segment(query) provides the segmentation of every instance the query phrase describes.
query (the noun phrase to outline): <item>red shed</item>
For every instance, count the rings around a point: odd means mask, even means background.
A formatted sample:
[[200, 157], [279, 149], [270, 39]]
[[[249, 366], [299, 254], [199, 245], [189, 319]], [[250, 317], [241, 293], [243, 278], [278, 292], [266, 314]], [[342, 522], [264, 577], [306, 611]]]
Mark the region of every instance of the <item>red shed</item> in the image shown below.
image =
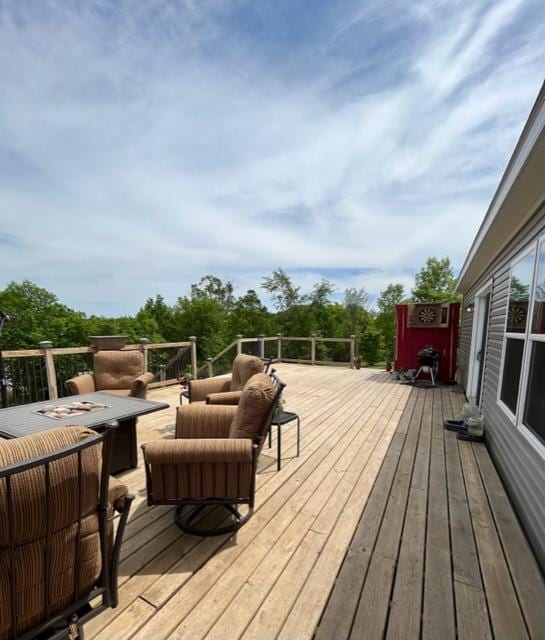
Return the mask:
[[417, 352], [427, 346], [431, 346], [441, 353], [438, 376], [440, 380], [454, 380], [457, 366], [456, 359], [458, 344], [460, 308], [460, 303], [414, 303], [396, 305], [396, 342], [395, 365], [396, 370], [418, 369]]

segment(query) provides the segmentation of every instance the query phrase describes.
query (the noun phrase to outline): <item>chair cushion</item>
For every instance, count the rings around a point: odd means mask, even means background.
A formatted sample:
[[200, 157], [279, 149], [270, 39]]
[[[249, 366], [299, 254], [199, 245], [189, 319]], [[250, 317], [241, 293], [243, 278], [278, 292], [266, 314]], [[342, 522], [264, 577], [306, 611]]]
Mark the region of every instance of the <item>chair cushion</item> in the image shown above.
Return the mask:
[[256, 374], [264, 372], [264, 365], [262, 360], [258, 357], [245, 354], [240, 354], [235, 357], [233, 363], [231, 385], [230, 391], [240, 391], [251, 377]]
[[[15, 544], [22, 544], [45, 536], [47, 528], [47, 511], [51, 520], [51, 530], [55, 532], [77, 521], [79, 496], [77, 454], [50, 463], [50, 502], [48, 512], [46, 508], [45, 472], [42, 466], [11, 477], [11, 490], [13, 499], [14, 515], [13, 527]], [[76, 426], [65, 426], [10, 440], [0, 440], [0, 467], [6, 466], [56, 451], [84, 440], [95, 432], [87, 428]], [[82, 450], [82, 470], [83, 498], [81, 508], [82, 515], [86, 515], [96, 510], [98, 499], [101, 444]], [[1, 517], [0, 522], [0, 548], [6, 548], [9, 544], [9, 528], [7, 518]], [[7, 497], [6, 482], [3, 478], [0, 482], [0, 513], [7, 514]]]
[[124, 389], [105, 389], [101, 391], [109, 395], [113, 395], [121, 397], [129, 397], [130, 395], [130, 391], [129, 387]]
[[94, 359], [94, 372], [96, 388], [97, 391], [106, 390], [113, 390], [130, 389], [132, 382], [143, 373], [144, 367], [144, 362], [143, 355], [140, 351], [134, 350], [118, 351], [106, 350], [96, 352]]
[[270, 377], [263, 373], [259, 373], [252, 376], [243, 388], [236, 413], [231, 424], [229, 436], [233, 438], [249, 438], [254, 439], [264, 434], [265, 423], [274, 401], [276, 391]]
[[[0, 479], [0, 606], [0, 640], [12, 636], [10, 569], [13, 563], [15, 575], [17, 632], [22, 632], [45, 619], [44, 588], [45, 573], [44, 560], [45, 545], [49, 544], [50, 556], [49, 596], [52, 614], [74, 601], [76, 556], [79, 586], [77, 597], [81, 597], [93, 588], [101, 572], [101, 558], [97, 509], [102, 445], [98, 444], [81, 451], [81, 477], [82, 481], [81, 526], [77, 526], [80, 509], [77, 453], [52, 462], [49, 466], [49, 505], [46, 501], [46, 486], [45, 467], [41, 466], [11, 476], [13, 549], [10, 543], [10, 530], [6, 479]], [[57, 428], [17, 439], [0, 441], [0, 467], [7, 466], [53, 452], [82, 441], [95, 433], [89, 429], [74, 426]], [[51, 536], [47, 537], [47, 517], [51, 524]]]

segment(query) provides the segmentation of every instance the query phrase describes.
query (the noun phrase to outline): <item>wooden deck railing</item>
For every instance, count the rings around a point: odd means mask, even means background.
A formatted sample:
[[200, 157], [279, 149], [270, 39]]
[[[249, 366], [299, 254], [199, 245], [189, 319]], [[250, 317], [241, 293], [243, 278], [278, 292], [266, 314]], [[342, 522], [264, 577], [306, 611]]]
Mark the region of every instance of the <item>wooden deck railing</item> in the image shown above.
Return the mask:
[[[13, 405], [56, 398], [65, 396], [64, 382], [72, 377], [81, 373], [92, 371], [93, 367], [92, 357], [96, 350], [92, 347], [54, 347], [51, 342], [40, 342], [40, 348], [36, 349], [3, 351], [8, 387], [9, 404]], [[197, 356], [196, 339], [192, 338], [187, 342], [150, 343], [144, 338], [139, 344], [125, 345], [124, 350], [139, 350], [144, 354], [144, 371], [151, 371], [155, 376], [150, 388], [177, 383], [177, 375], [188, 374], [197, 377]]]
[[283, 362], [317, 365], [347, 365], [353, 368], [356, 355], [356, 339], [354, 335], [347, 338], [329, 338], [316, 336], [300, 337], [284, 336], [280, 334], [276, 336], [262, 336], [245, 338], [239, 336], [213, 358], [208, 358], [206, 363], [202, 364], [197, 370], [198, 375], [209, 377], [226, 373], [230, 371], [232, 361], [236, 354], [246, 353], [265, 358], [271, 357]]

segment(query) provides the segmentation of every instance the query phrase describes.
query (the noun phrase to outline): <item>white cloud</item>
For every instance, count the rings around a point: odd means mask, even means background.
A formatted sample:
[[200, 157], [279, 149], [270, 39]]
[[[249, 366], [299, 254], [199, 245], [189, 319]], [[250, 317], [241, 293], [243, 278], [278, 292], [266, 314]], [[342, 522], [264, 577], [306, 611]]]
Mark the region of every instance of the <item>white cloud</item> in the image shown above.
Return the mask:
[[27, 277], [56, 292], [66, 303], [89, 312], [134, 312], [148, 296], [161, 293], [171, 301], [207, 272], [234, 280], [241, 287], [259, 287], [260, 278], [278, 265], [294, 272], [305, 288], [333, 269], [345, 269], [333, 278], [339, 286], [363, 286], [375, 294], [391, 280], [411, 284], [410, 274], [430, 255], [449, 255], [459, 268], [541, 84], [545, 30], [531, 15], [538, 2], [519, 0], [471, 3], [417, 2], [407, 13], [396, 3], [324, 3], [324, 13], [300, 13], [288, 1], [285, 12], [267, 2], [89, 3], [43, 2], [39, 16], [12, 0], [0, 15], [0, 62], [4, 71], [0, 108], [0, 160], [4, 169], [0, 182], [2, 230], [19, 239], [18, 248], [0, 246], [0, 284]]

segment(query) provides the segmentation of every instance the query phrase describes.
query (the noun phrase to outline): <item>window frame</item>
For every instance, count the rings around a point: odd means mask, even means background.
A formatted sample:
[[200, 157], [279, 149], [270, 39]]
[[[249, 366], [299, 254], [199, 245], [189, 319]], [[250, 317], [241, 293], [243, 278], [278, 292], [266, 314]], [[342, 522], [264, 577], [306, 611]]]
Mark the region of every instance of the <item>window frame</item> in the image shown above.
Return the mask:
[[[527, 354], [527, 341], [531, 318], [533, 317], [533, 295], [536, 276], [536, 264], [537, 250], [540, 245], [540, 239], [534, 241], [515, 255], [511, 260], [509, 264], [509, 280], [505, 314], [501, 359], [497, 392], [497, 403], [511, 423], [518, 428], [518, 420], [520, 404], [522, 395], [526, 396], [526, 391], [524, 385], [525, 377], [524, 377]], [[528, 312], [526, 322], [526, 329], [524, 333], [515, 333], [507, 331], [512, 277], [513, 271], [518, 263], [532, 253], [534, 258], [532, 278], [530, 284]], [[506, 347], [508, 339], [515, 339], [524, 341], [519, 388], [515, 413], [505, 404], [501, 398], [503, 386], [503, 379], [506, 355]]]
[[534, 310], [536, 299], [536, 288], [538, 277], [540, 252], [545, 250], [545, 234], [542, 234], [535, 243], [535, 252], [534, 269], [528, 318], [527, 330], [525, 336], [525, 344], [521, 375], [522, 392], [517, 405], [516, 427], [544, 459], [545, 457], [545, 445], [524, 422], [524, 417], [527, 395], [532, 351], [534, 342], [545, 342], [545, 334], [540, 334], [532, 333], [532, 329]]

